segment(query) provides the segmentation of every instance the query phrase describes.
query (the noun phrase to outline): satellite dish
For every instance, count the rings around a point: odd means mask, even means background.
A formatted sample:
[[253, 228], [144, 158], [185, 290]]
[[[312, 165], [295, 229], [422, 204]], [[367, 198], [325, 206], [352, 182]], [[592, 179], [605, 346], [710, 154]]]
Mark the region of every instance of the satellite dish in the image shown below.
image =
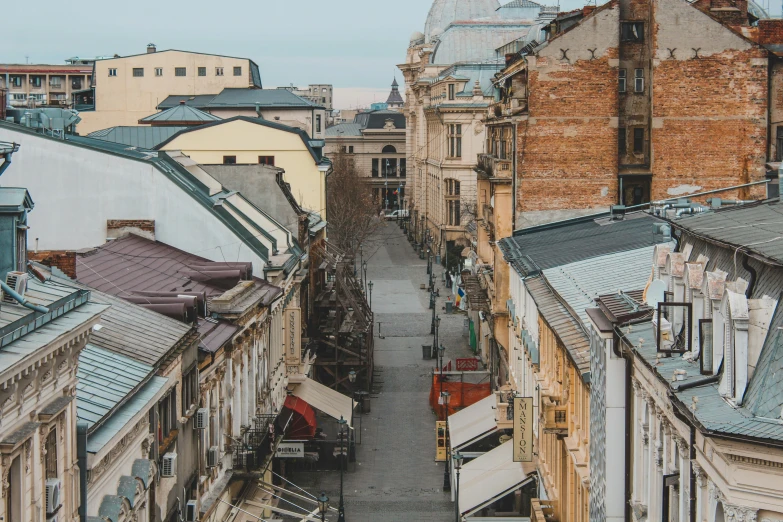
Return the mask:
[[653, 309], [658, 309], [658, 303], [663, 302], [665, 298], [665, 294], [667, 287], [666, 283], [662, 280], [656, 279], [650, 283], [647, 289], [645, 297], [645, 303]]

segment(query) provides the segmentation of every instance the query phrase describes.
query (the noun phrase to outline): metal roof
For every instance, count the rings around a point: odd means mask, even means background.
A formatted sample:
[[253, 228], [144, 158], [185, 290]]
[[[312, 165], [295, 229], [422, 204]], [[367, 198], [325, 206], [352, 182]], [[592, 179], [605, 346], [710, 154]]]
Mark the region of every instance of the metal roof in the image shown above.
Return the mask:
[[515, 21], [498, 19], [492, 20], [458, 21], [453, 23], [442, 33], [433, 53], [430, 63], [445, 65], [460, 62], [479, 62], [487, 60], [497, 60], [505, 66], [505, 57], [497, 56], [495, 49], [511, 41], [523, 38], [541, 41], [540, 34], [543, 25], [535, 23], [531, 20], [519, 20]]
[[235, 333], [239, 331], [239, 327], [228, 322], [208, 318], [199, 321], [198, 332], [201, 339], [200, 344], [200, 349], [212, 353], [216, 353], [227, 342], [232, 339]]
[[0, 187], [0, 212], [9, 212], [20, 213], [34, 208], [34, 204], [28, 191], [24, 188]]
[[79, 420], [86, 422], [91, 427], [102, 419], [119, 405], [129, 395], [152, 375], [154, 370], [152, 366], [138, 362], [130, 358], [98, 347], [89, 343], [80, 353], [79, 358], [77, 392], [77, 416]]
[[217, 96], [217, 94], [208, 94], [206, 95], [171, 95], [164, 99], [156, 108], [159, 110], [165, 110], [180, 105], [181, 102], [185, 102], [185, 105], [203, 110], [208, 106], [209, 102]]
[[196, 124], [217, 121], [221, 119], [208, 113], [183, 103], [180, 104], [147, 117], [139, 120], [139, 123], [149, 123], [151, 124], [169, 122], [174, 122], [178, 123], [183, 122]]
[[183, 126], [119, 126], [93, 132], [87, 135], [88, 138], [92, 138], [119, 144], [147, 149], [152, 149], [172, 136], [187, 127]]
[[653, 224], [662, 221], [646, 213], [627, 214], [625, 220], [613, 221], [605, 214], [530, 228], [515, 232], [513, 237], [504, 239], [498, 242], [505, 259], [523, 277], [550, 268], [608, 254], [633, 250], [659, 243], [663, 239], [656, 239], [653, 233]]
[[326, 129], [326, 138], [332, 137], [353, 136], [362, 136], [362, 132], [363, 128], [362, 125], [355, 123], [343, 123], [332, 126]]
[[434, 0], [429, 12], [426, 20], [424, 33], [428, 42], [431, 41], [432, 36], [437, 36], [450, 24], [456, 20], [469, 20], [495, 16], [496, 12], [500, 5], [499, 0], [474, 0], [470, 1], [454, 0]]
[[236, 88], [225, 88], [206, 105], [207, 109], [234, 108], [254, 108], [258, 105], [262, 108], [304, 108], [308, 109], [323, 108], [304, 98], [297, 95], [286, 89], [258, 89]]
[[734, 247], [742, 247], [742, 251], [748, 251], [777, 264], [783, 264], [783, 205], [777, 200], [755, 204], [738, 206], [672, 221], [673, 225], [696, 235]]

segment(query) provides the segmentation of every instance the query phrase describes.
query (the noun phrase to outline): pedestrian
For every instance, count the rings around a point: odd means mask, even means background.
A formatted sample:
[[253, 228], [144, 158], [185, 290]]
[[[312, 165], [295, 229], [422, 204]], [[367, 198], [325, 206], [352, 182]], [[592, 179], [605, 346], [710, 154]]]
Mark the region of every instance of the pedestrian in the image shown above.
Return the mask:
[[452, 284], [452, 280], [451, 276], [450, 271], [447, 271], [446, 278], [446, 286], [447, 288], [451, 288]]

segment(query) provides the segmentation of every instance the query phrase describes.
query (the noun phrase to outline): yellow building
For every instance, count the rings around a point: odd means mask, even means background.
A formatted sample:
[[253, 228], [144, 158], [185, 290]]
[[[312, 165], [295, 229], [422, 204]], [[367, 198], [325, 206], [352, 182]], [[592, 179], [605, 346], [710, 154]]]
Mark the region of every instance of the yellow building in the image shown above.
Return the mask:
[[284, 179], [290, 186], [290, 190], [302, 208], [319, 214], [326, 220], [326, 178], [331, 168], [331, 163], [322, 157], [323, 141], [313, 140], [302, 130], [261, 119], [239, 116], [212, 123], [182, 130], [155, 148], [159, 150], [180, 151], [197, 163], [205, 165], [227, 164], [232, 165], [266, 164], [282, 168], [285, 172]]
[[82, 121], [78, 129], [81, 134], [117, 126], [136, 126], [139, 120], [157, 112], [155, 107], [172, 94], [187, 95], [214, 94], [228, 87], [243, 88], [262, 88], [258, 66], [250, 59], [174, 50], [157, 51], [151, 43], [144, 54], [95, 61], [91, 84], [94, 89], [94, 110], [81, 110]]

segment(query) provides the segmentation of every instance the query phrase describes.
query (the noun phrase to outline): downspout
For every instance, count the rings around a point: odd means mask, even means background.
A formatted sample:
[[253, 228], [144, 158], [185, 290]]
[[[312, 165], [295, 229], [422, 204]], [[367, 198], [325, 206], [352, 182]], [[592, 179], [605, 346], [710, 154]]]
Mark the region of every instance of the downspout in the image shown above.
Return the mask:
[[79, 468], [79, 500], [80, 500], [78, 512], [80, 522], [87, 522], [87, 461], [88, 457], [87, 450], [87, 438], [88, 424], [80, 420], [77, 424], [77, 460]]
[[517, 197], [517, 152], [518, 124], [514, 122], [513, 127], [512, 163], [512, 212], [511, 216], [512, 226], [512, 237], [514, 232], [516, 229], [516, 219]]
[[689, 507], [690, 511], [690, 522], [697, 522], [696, 518], [697, 504], [696, 492], [697, 480], [696, 475], [694, 472], [694, 463], [696, 459], [696, 452], [695, 443], [696, 443], [695, 428], [691, 423], [689, 426], [690, 430], [690, 488], [690, 497], [689, 501], [690, 503]]
[[745, 294], [746, 298], [750, 299], [754, 290], [757, 279], [757, 273], [755, 269], [749, 264], [749, 259], [747, 255], [744, 255], [742, 259], [742, 264], [743, 268], [749, 272], [750, 278], [747, 289]]
[[11, 154], [10, 153], [5, 155], [4, 161], [0, 166], [0, 175], [2, 175], [6, 169], [10, 166], [11, 162]]
[[26, 300], [19, 294], [12, 289], [4, 282], [0, 279], [0, 288], [2, 288], [3, 292], [11, 297], [16, 301], [22, 306], [24, 307], [40, 313], [45, 314], [49, 312], [48, 308], [36, 305], [30, 303]]
[[633, 398], [632, 385], [632, 356], [626, 355], [620, 347], [621, 339], [615, 326], [613, 337], [613, 351], [617, 357], [625, 359], [625, 446], [624, 450], [625, 456], [625, 482], [624, 486], [625, 502], [625, 520], [628, 521], [632, 520], [632, 487], [631, 483], [632, 451], [632, 444], [631, 435], [633, 431], [633, 421], [632, 402]]

